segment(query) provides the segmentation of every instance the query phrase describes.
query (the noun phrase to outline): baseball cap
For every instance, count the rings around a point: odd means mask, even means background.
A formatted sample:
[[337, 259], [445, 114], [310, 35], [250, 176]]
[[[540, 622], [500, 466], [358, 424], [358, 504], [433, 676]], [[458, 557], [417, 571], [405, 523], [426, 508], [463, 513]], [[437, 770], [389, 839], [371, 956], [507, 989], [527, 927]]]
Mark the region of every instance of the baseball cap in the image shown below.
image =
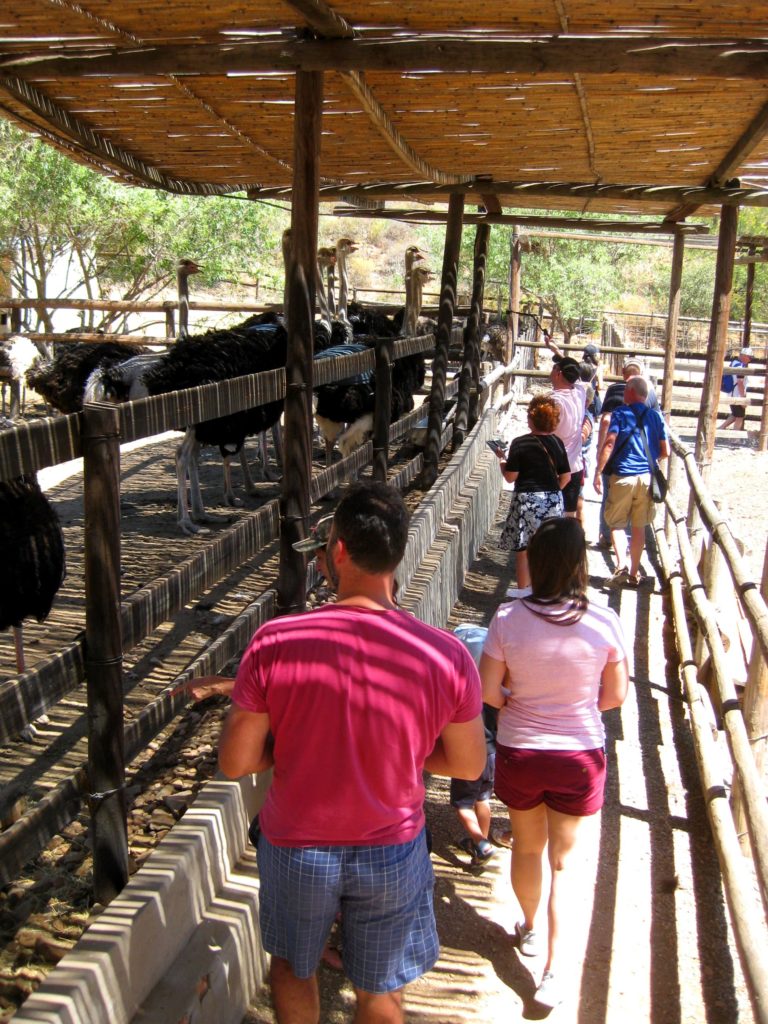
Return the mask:
[[309, 536], [301, 540], [296, 542], [292, 545], [293, 549], [302, 552], [313, 552], [325, 548], [328, 541], [334, 516], [332, 513], [321, 518], [311, 529]]
[[749, 358], [754, 358], [752, 348], [748, 347], [743, 347], [740, 351], [740, 356], [745, 356]]
[[580, 380], [581, 376], [580, 363], [571, 357], [565, 356], [555, 362], [565, 380], [572, 384]]
[[594, 344], [587, 344], [583, 350], [583, 358], [588, 361], [595, 363], [597, 362], [600, 354], [600, 350], [598, 346]]
[[641, 375], [644, 368], [642, 360], [639, 358], [630, 356], [625, 359], [623, 365], [623, 370], [629, 369], [631, 367], [636, 367]]

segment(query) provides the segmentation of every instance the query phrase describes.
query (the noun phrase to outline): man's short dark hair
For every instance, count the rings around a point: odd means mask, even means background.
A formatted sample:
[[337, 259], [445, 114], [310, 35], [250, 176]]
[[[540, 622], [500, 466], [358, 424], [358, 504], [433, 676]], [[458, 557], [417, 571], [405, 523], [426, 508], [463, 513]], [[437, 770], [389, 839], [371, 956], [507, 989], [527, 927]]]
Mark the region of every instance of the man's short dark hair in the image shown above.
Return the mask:
[[568, 383], [573, 384], [580, 380], [580, 365], [573, 357], [564, 356], [557, 361], [557, 365], [563, 377]]
[[354, 485], [341, 500], [334, 515], [334, 524], [337, 535], [343, 540], [353, 562], [362, 570], [372, 573], [382, 573], [394, 570], [403, 558], [407, 542], [409, 515], [401, 494], [390, 485], [375, 480]]

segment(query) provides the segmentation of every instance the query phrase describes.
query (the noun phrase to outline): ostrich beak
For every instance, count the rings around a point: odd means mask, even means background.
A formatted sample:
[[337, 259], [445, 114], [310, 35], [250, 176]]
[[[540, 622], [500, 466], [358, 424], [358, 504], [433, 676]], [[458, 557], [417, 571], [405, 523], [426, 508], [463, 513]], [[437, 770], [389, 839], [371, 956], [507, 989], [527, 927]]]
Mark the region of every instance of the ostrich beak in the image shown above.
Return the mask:
[[194, 274], [199, 272], [204, 268], [193, 260], [189, 259], [183, 259], [179, 261], [178, 268], [180, 271], [184, 272], [188, 275]]

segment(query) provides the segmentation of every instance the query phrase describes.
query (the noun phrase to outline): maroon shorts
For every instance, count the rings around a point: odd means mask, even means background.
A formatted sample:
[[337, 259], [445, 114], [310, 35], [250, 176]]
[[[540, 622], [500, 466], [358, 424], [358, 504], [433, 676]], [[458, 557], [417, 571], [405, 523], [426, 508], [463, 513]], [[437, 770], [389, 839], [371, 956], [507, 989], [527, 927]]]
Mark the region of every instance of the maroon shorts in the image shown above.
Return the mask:
[[497, 744], [494, 790], [497, 797], [511, 810], [529, 810], [543, 803], [557, 812], [577, 816], [587, 816], [597, 813], [603, 805], [606, 770], [606, 758], [603, 748], [587, 750], [545, 750], [507, 747]]

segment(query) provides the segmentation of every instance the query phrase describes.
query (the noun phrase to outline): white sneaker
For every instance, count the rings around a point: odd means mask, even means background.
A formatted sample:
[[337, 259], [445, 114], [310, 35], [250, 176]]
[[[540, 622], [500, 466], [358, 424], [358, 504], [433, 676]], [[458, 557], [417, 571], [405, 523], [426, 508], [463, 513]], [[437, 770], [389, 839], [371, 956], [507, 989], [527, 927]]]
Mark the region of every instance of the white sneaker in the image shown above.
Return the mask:
[[506, 596], [511, 599], [517, 599], [526, 597], [532, 595], [532, 587], [519, 588], [511, 588], [506, 591]]
[[538, 950], [537, 937], [534, 929], [526, 929], [523, 923], [516, 923], [515, 928], [518, 948], [521, 954], [525, 956], [532, 957], [538, 955]]
[[545, 971], [541, 981], [535, 993], [534, 999], [536, 1003], [546, 1008], [553, 1009], [562, 1002], [562, 997], [560, 989], [555, 976], [551, 971]]

